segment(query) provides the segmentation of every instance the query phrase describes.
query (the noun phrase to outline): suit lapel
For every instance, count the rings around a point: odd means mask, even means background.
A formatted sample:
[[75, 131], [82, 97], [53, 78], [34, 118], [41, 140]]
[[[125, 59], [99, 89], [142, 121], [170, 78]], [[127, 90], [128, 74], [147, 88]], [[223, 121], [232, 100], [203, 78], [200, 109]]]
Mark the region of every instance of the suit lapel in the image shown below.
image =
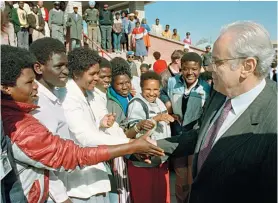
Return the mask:
[[225, 160], [227, 156], [228, 156], [242, 145], [251, 138], [254, 133], [255, 126], [262, 122], [264, 118], [264, 112], [262, 108], [263, 106], [267, 106], [269, 101], [264, 98], [269, 98], [270, 90], [267, 84], [266, 85], [262, 92], [258, 96], [244, 112], [221, 137], [214, 146], [206, 160], [203, 165], [199, 174], [204, 175], [206, 171], [213, 170], [217, 169], [217, 165], [221, 163], [221, 161]]

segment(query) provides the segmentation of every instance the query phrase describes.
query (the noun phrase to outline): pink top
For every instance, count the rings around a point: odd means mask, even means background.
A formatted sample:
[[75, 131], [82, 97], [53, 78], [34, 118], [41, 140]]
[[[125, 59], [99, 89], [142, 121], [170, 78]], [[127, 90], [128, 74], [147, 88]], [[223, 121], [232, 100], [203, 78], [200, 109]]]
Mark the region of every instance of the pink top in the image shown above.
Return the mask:
[[189, 44], [191, 45], [192, 41], [191, 43], [191, 38], [185, 38], [183, 41], [184, 43]]

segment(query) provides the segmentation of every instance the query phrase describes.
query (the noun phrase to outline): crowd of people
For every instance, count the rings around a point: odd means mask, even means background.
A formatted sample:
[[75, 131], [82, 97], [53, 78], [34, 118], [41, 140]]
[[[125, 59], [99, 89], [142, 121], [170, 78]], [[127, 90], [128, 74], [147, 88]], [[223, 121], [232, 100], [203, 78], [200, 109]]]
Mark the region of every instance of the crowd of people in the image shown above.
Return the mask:
[[[147, 51], [148, 33], [152, 30], [158, 33], [159, 19], [151, 30], [144, 18], [141, 24], [137, 14], [127, 14], [126, 10], [115, 14], [115, 19], [107, 4], [101, 11], [95, 8], [95, 2], [90, 2], [84, 16], [79, 16], [77, 6], [64, 24], [61, 3], [55, 2], [54, 7], [48, 14], [41, 3], [32, 7], [30, 16], [25, 10], [28, 4], [19, 1], [18, 9], [10, 3], [11, 16], [19, 19], [20, 24], [17, 36], [18, 44], [1, 45], [1, 120], [2, 124], [1, 143], [1, 197], [3, 202], [112, 203], [170, 203], [170, 187], [169, 168], [173, 168], [176, 176], [175, 193], [178, 203], [195, 203], [276, 202], [277, 186], [277, 92], [276, 74], [277, 60], [267, 31], [261, 25], [251, 22], [235, 22], [225, 27], [216, 41], [212, 53], [210, 46], [206, 47], [206, 52], [201, 56], [194, 52], [176, 50], [172, 53], [170, 65], [163, 60], [159, 52], [152, 53], [156, 61], [153, 65], [142, 63], [139, 72], [134, 61], [134, 56], [144, 57]], [[84, 20], [87, 24], [88, 38], [102, 44], [102, 48], [110, 51], [112, 35], [114, 40], [114, 49], [117, 53], [126, 48], [127, 58], [118, 57], [108, 60], [100, 56], [96, 50], [98, 45], [92, 42], [88, 48], [81, 47], [80, 32], [75, 33], [72, 39], [72, 50], [67, 52], [64, 39], [64, 25], [84, 27]], [[26, 40], [30, 27], [36, 31], [31, 42]], [[160, 34], [169, 38], [169, 26]], [[46, 36], [46, 25], [50, 28], [50, 37]], [[185, 40], [191, 43], [190, 32]], [[177, 30], [172, 34], [178, 39]], [[9, 20], [9, 25], [15, 23]]]
[[[134, 51], [136, 56], [142, 61], [144, 61], [144, 57], [148, 55], [148, 50], [151, 45], [150, 40], [149, 33], [169, 39], [180, 41], [180, 36], [175, 28], [172, 35], [169, 24], [165, 26], [165, 31], [157, 18], [155, 24], [150, 27], [145, 18], [139, 19], [137, 11], [130, 13], [126, 10], [119, 12], [110, 11], [108, 4], [104, 4], [103, 8], [99, 8], [95, 1], [89, 1], [89, 6], [82, 15], [79, 14], [77, 5], [73, 5], [73, 12], [67, 14], [67, 18], [65, 18], [66, 6], [65, 2], [54, 1], [53, 8], [49, 11], [44, 6], [43, 1], [39, 1], [36, 5], [32, 2], [18, 1], [20, 2], [6, 1], [2, 7], [2, 23], [2, 30], [1, 37], [2, 44], [8, 44], [12, 46], [16, 46], [28, 49], [30, 44], [38, 39], [45, 37], [51, 37], [59, 40], [63, 43], [67, 43], [67, 35], [70, 39], [70, 49], [78, 48], [87, 43], [89, 47], [95, 50], [101, 48], [109, 53], [113, 52], [118, 53], [130, 51]], [[186, 44], [191, 45], [190, 33], [188, 31], [183, 42]]]

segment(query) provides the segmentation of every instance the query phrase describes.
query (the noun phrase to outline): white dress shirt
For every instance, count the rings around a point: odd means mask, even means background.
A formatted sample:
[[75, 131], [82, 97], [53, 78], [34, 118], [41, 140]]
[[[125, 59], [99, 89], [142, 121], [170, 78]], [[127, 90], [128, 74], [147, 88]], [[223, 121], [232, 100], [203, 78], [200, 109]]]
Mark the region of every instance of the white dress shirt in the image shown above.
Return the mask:
[[107, 98], [106, 93], [105, 93], [100, 90], [96, 88], [92, 91], [93, 96], [94, 94], [94, 99], [91, 101], [96, 104], [93, 106], [97, 106], [97, 108], [93, 108], [94, 113], [97, 120], [97, 123], [100, 123], [100, 121], [107, 113], [108, 115], [107, 104]]
[[162, 36], [162, 34], [163, 30], [162, 25], [158, 24], [160, 25], [153, 24], [151, 30], [151, 34], [158, 36]]
[[[92, 107], [93, 106], [98, 108], [92, 108], [92, 110], [96, 118], [98, 124], [100, 121], [105, 115], [109, 114], [107, 107], [107, 99], [106, 94], [99, 90], [100, 89], [95, 88], [92, 92], [94, 96], [94, 99], [91, 100]], [[126, 136], [123, 130], [116, 121], [115, 121], [112, 127], [103, 129], [104, 128], [100, 128], [102, 131], [112, 136], [116, 136], [125, 138], [126, 140]]]
[[[56, 96], [50, 91], [45, 87], [38, 82], [37, 81], [38, 87], [38, 93], [39, 99], [36, 104], [41, 107], [31, 112], [35, 118], [36, 118], [45, 126], [55, 135], [59, 135], [61, 137], [65, 139], [71, 139], [68, 127], [61, 104]], [[50, 177], [49, 188], [50, 196], [57, 202], [63, 202], [68, 199], [66, 188], [66, 184], [65, 187], [63, 183], [60, 179], [58, 179], [56, 175], [64, 177], [66, 172], [55, 173], [52, 171], [50, 171]]]
[[[242, 114], [250, 105], [257, 97], [265, 87], [266, 83], [265, 79], [263, 79], [257, 86], [247, 92], [235, 97], [231, 99], [232, 109], [228, 114], [227, 118], [226, 118], [221, 127], [214, 141], [214, 145], [221, 137], [232, 125]], [[213, 124], [219, 116], [222, 111], [224, 107], [225, 103], [224, 103], [213, 120], [212, 123]]]

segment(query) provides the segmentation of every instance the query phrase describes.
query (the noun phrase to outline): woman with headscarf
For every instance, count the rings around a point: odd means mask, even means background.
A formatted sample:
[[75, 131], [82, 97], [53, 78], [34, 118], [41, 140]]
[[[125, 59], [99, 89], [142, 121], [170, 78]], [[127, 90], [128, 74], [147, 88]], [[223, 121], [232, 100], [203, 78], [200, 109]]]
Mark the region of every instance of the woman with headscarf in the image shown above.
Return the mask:
[[146, 29], [147, 33], [144, 37], [144, 41], [146, 48], [147, 52], [148, 51], [150, 46], [151, 46], [149, 34], [148, 34], [151, 30], [148, 24], [147, 23], [146, 18], [143, 18], [141, 22], [141, 27], [144, 27]]
[[140, 22], [136, 22], [136, 26], [133, 30], [132, 32], [132, 36], [133, 46], [134, 46], [136, 51], [135, 52], [135, 56], [139, 57], [142, 63], [144, 61], [144, 57], [147, 56], [147, 50], [144, 41], [144, 36], [147, 35], [147, 31], [144, 27], [140, 27]]

